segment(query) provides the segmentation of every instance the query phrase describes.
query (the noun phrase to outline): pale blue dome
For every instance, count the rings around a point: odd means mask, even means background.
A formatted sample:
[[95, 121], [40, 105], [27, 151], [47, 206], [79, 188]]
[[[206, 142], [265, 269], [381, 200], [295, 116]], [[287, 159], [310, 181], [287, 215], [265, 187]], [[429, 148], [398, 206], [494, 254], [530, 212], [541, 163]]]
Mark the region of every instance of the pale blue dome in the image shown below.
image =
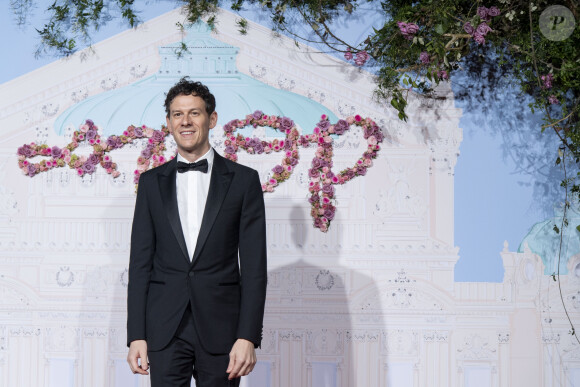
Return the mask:
[[[524, 252], [524, 247], [526, 243], [531, 251], [541, 257], [545, 268], [544, 274], [549, 275], [557, 272], [558, 266], [558, 257], [560, 246], [560, 233], [554, 232], [554, 226], [557, 226], [561, 233], [563, 212], [560, 208], [553, 218], [535, 224], [523, 240], [519, 247], [518, 252]], [[571, 257], [580, 253], [580, 233], [575, 227], [580, 224], [580, 213], [575, 209], [571, 207], [567, 209], [566, 216], [569, 225], [563, 229], [562, 246], [560, 261], [560, 274], [568, 274], [567, 263]]]
[[277, 89], [238, 72], [235, 61], [239, 49], [211, 37], [209, 27], [202, 23], [198, 23], [188, 30], [187, 38], [184, 42], [189, 51], [179, 57], [178, 52], [182, 42], [159, 48], [162, 63], [157, 73], [125, 87], [95, 95], [70, 107], [57, 118], [54, 126], [57, 134], [62, 135], [67, 127], [71, 125], [76, 128], [87, 119], [91, 119], [100, 126], [105, 136], [121, 134], [129, 125], [145, 125], [159, 129], [165, 122], [165, 112], [164, 107], [165, 93], [182, 77], [187, 75], [193, 80], [198, 80], [207, 85], [216, 98], [216, 110], [218, 114], [218, 125], [223, 125], [235, 118], [242, 118], [260, 109], [264, 114], [290, 117], [300, 128], [302, 133], [311, 133], [322, 114], [326, 114], [333, 123], [337, 120], [336, 116], [324, 106], [308, 98], [288, 91]]

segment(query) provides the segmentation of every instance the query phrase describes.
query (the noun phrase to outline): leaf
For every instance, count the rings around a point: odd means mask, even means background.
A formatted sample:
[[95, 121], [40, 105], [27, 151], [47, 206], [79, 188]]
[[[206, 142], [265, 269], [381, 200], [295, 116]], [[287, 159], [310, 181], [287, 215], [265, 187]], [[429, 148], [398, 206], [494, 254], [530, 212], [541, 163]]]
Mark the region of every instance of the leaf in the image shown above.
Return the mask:
[[580, 226], [579, 224], [576, 228], [577, 231], [580, 232]]
[[554, 225], [553, 230], [557, 233], [561, 232], [560, 231], [560, 229], [556, 226], [558, 225]]
[[437, 24], [435, 27], [435, 32], [441, 35], [445, 32], [444, 31], [442, 24]]

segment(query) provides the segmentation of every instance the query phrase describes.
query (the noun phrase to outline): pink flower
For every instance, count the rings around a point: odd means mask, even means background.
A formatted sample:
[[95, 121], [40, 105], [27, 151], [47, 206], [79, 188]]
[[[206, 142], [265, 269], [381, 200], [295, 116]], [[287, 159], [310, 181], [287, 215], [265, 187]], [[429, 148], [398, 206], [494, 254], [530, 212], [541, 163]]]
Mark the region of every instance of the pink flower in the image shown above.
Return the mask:
[[368, 144], [372, 145], [376, 145], [377, 144], [377, 140], [375, 136], [371, 136], [367, 139], [368, 143]]
[[487, 23], [483, 22], [479, 24], [476, 30], [476, 33], [480, 34], [482, 36], [486, 36], [486, 34], [492, 30]]
[[483, 20], [486, 20], [488, 17], [489, 10], [485, 7], [484, 6], [482, 7], [478, 7], [477, 11], [477, 15]]
[[359, 115], [356, 115], [354, 118], [356, 122], [360, 122], [362, 119], [363, 118]]
[[362, 50], [357, 53], [355, 61], [355, 64], [359, 66], [363, 66], [368, 60], [370, 57], [370, 56], [366, 51]]
[[89, 130], [89, 126], [90, 125], [84, 124], [80, 126], [79, 129], [81, 132], [85, 133]]
[[[442, 79], [448, 79], [448, 75], [447, 71], [443, 70], [439, 70], [441, 71], [438, 71], [438, 77]], [[375, 144], [374, 144], [372, 145], [377, 145]]]
[[463, 27], [464, 31], [468, 34], [473, 35], [475, 31], [474, 27], [468, 22], [466, 22]]
[[541, 79], [543, 82], [543, 87], [546, 89], [550, 89], [552, 86], [553, 78], [553, 74], [549, 73], [547, 75], [543, 75], [542, 74]]
[[77, 172], [79, 176], [82, 176], [84, 173], [83, 169], [81, 168], [77, 168]]
[[345, 59], [350, 61], [351, 59], [352, 61], [353, 55], [350, 48], [351, 47], [347, 48], [347, 50], [344, 55]]
[[499, 8], [495, 6], [492, 6], [492, 7], [488, 9], [488, 15], [493, 17], [498, 16], [502, 13], [501, 12]]
[[428, 53], [426, 51], [422, 51], [420, 55], [420, 59], [423, 64], [428, 64], [430, 62], [430, 58]]
[[485, 38], [480, 34], [476, 32], [474, 35], [474, 40], [480, 45], [485, 44]]
[[555, 95], [550, 95], [552, 96], [549, 96], [548, 100], [550, 104], [559, 104], [559, 101]]

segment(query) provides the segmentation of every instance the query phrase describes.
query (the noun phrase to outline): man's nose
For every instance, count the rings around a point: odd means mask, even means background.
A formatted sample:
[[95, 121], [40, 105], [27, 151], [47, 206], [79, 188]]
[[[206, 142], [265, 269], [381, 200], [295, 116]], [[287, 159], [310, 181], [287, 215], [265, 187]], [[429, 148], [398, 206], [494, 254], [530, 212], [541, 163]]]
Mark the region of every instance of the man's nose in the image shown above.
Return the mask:
[[187, 114], [186, 115], [185, 113], [184, 118], [182, 122], [183, 125], [188, 126], [190, 124], [191, 120], [191, 116]]

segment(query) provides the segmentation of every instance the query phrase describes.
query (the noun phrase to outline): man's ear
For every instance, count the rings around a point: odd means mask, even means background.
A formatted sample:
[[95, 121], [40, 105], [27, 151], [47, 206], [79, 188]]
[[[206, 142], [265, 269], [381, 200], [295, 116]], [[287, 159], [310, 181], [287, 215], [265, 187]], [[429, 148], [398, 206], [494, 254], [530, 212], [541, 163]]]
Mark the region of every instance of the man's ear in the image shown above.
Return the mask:
[[216, 111], [213, 111], [209, 118], [210, 120], [209, 124], [209, 128], [212, 129], [215, 127], [217, 123], [218, 115]]
[[173, 134], [173, 130], [171, 125], [170, 124], [169, 116], [166, 116], [166, 125], [170, 133]]

